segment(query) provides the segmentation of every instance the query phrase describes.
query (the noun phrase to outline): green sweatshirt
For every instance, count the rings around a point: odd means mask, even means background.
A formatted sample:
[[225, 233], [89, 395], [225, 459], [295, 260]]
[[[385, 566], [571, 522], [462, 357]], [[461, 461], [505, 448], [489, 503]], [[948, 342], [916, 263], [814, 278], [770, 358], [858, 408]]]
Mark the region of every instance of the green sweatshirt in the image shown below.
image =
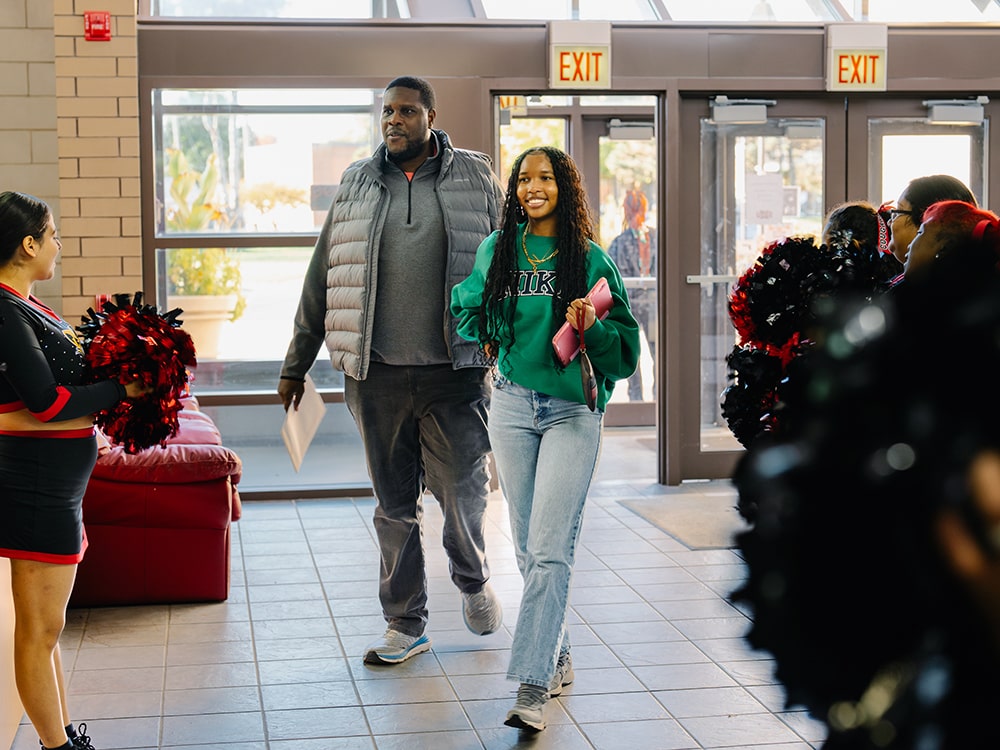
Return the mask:
[[[509, 336], [500, 342], [499, 370], [504, 377], [526, 388], [574, 402], [585, 403], [578, 356], [563, 370], [559, 370], [553, 358], [552, 337], [565, 320], [564, 316], [553, 317], [551, 298], [555, 275], [555, 257], [539, 265], [535, 272], [524, 256], [519, 256], [519, 293], [514, 322], [515, 340], [513, 349], [509, 349]], [[616, 266], [604, 250], [594, 242], [590, 244], [588, 289], [601, 277], [607, 278], [614, 302], [610, 314], [585, 331], [585, 342], [598, 384], [597, 407], [604, 410], [616, 380], [627, 378], [635, 371], [640, 351], [639, 327], [630, 310], [627, 294]], [[451, 313], [458, 319], [458, 334], [469, 340], [476, 341], [484, 284], [494, 253], [499, 232], [494, 232], [480, 243], [471, 275], [452, 289]], [[528, 252], [535, 258], [545, 258], [555, 249], [556, 238], [527, 234]]]

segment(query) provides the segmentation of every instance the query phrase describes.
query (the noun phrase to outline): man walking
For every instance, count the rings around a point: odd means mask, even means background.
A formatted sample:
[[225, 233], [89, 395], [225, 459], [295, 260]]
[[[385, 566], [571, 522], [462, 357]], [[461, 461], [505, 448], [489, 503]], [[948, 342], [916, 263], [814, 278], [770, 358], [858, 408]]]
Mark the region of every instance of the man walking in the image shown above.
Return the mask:
[[345, 372], [345, 401], [361, 433], [376, 499], [374, 522], [381, 553], [380, 600], [387, 626], [384, 636], [366, 648], [365, 663], [396, 664], [431, 648], [427, 624], [427, 589], [421, 530], [423, 489], [429, 489], [439, 501], [444, 517], [443, 541], [450, 563], [451, 577], [463, 596], [463, 615], [470, 631], [483, 635], [497, 631], [502, 621], [501, 606], [490, 585], [483, 534], [489, 480], [486, 420], [490, 396], [489, 364], [476, 344], [460, 338], [448, 309], [452, 287], [470, 274], [479, 242], [498, 226], [504, 194], [485, 154], [453, 148], [445, 131], [431, 129], [436, 115], [434, 91], [426, 80], [407, 76], [394, 79], [384, 90], [381, 123], [383, 142], [372, 156], [347, 167], [309, 264], [278, 389], [284, 407], [299, 406], [305, 376], [324, 341], [334, 367]]

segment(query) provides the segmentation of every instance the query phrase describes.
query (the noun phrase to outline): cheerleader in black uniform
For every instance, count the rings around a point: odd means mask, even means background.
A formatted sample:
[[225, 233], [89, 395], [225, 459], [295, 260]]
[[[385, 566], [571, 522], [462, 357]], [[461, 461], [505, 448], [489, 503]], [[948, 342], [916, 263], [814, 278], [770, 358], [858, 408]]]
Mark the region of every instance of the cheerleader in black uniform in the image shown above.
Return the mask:
[[110, 380], [84, 385], [85, 355], [72, 327], [30, 293], [34, 282], [52, 278], [61, 245], [50, 209], [43, 201], [23, 193], [0, 192], [0, 556], [10, 558], [15, 617], [15, 674], [22, 705], [46, 749], [71, 750], [93, 748], [82, 724], [78, 735], [70, 720], [58, 641], [65, 623], [65, 613], [78, 565], [87, 546], [82, 520], [81, 501], [97, 455], [93, 414], [124, 399], [142, 395], [148, 390], [136, 381], [126, 385]]
[[756, 649], [771, 651], [788, 706], [802, 705], [829, 730], [823, 750], [994, 750], [999, 747], [1000, 663], [1000, 400], [997, 396], [997, 374], [1000, 370], [1000, 218], [965, 202], [946, 201], [925, 209], [917, 240], [910, 242], [905, 283], [870, 300], [842, 296], [810, 327], [814, 345], [784, 386], [781, 430], [754, 440], [738, 464], [733, 479], [741, 505], [755, 508], [755, 525], [735, 538], [748, 575], [732, 598], [753, 610], [747, 640]]

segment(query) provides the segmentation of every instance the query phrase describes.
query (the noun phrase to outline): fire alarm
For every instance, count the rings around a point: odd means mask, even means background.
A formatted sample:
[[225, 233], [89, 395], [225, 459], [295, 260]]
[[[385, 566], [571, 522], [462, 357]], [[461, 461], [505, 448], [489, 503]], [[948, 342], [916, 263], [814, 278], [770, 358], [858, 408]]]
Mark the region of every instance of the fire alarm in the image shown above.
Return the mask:
[[111, 15], [109, 11], [84, 11], [84, 22], [85, 40], [90, 41], [111, 41]]

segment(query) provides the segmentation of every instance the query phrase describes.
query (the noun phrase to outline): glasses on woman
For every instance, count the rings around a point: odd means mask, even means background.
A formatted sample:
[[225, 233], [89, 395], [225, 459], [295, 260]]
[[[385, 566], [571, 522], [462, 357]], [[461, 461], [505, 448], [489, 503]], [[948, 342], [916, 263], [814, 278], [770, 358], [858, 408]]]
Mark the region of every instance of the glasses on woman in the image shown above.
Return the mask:
[[890, 222], [893, 221], [901, 215], [906, 215], [912, 217], [915, 212], [912, 210], [904, 210], [902, 209], [892, 208], [888, 210], [889, 218]]

